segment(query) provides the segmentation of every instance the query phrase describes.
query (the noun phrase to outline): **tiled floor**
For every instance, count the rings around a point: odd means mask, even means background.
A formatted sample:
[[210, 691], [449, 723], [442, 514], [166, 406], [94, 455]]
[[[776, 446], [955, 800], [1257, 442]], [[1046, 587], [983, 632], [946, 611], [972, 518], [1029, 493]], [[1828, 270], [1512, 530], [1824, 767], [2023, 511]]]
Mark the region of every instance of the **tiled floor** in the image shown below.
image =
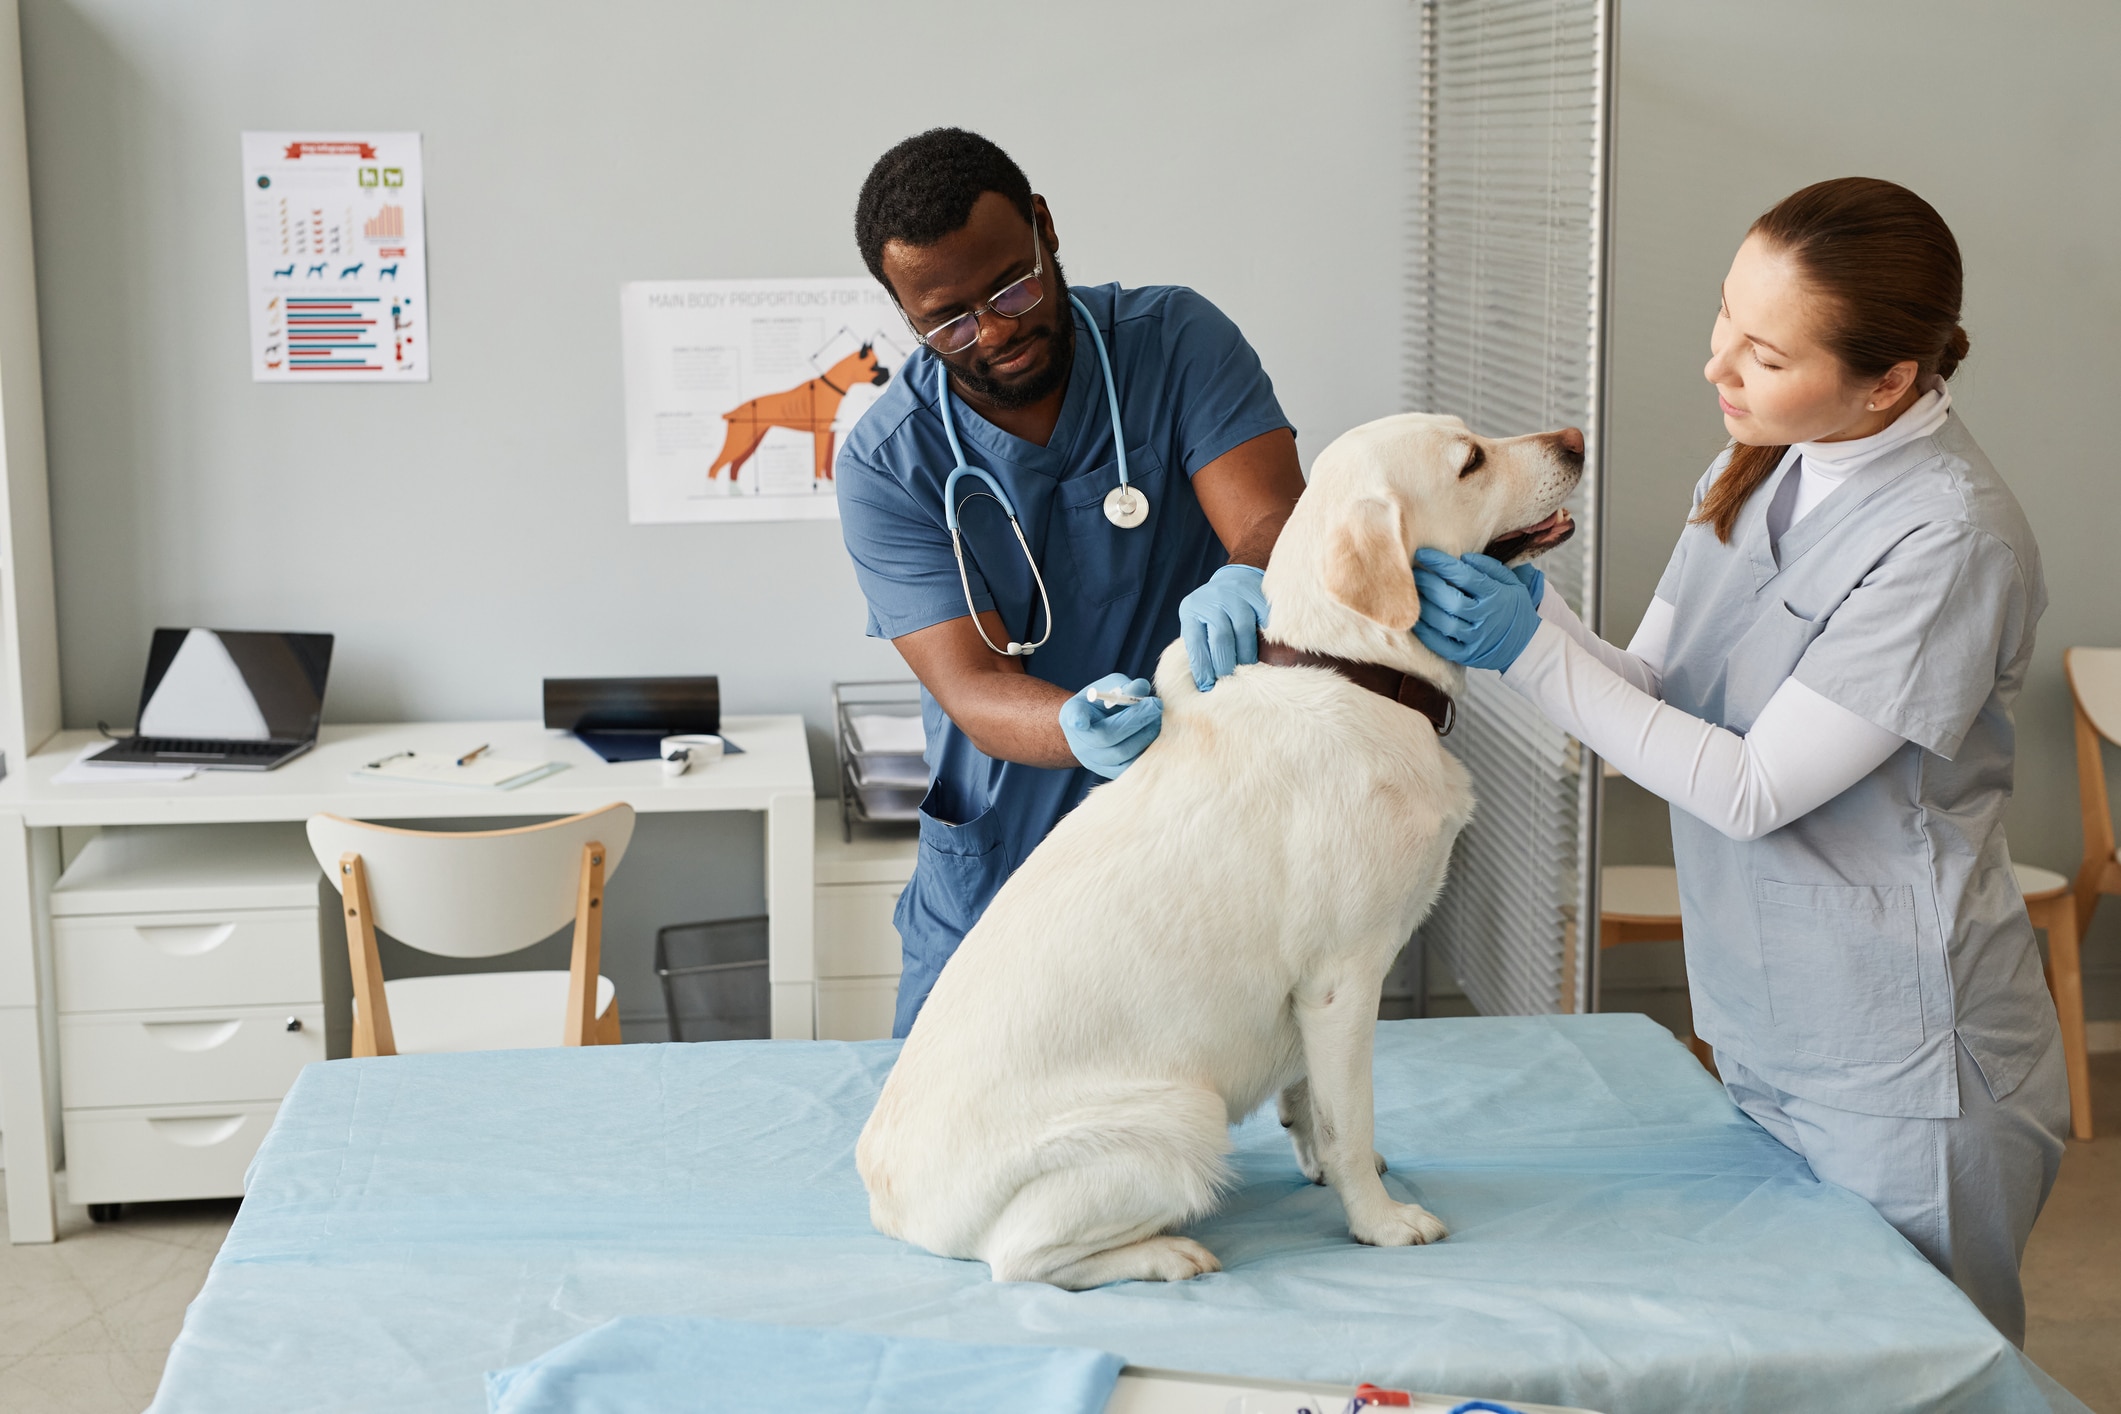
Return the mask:
[[[59, 1244], [0, 1248], [0, 1410], [79, 1414], [136, 1414], [151, 1398], [166, 1352], [235, 1212], [234, 1202], [150, 1205], [130, 1208], [118, 1224], [93, 1225], [81, 1209], [63, 1209]], [[2100, 1414], [2121, 1414], [2121, 1163], [2121, 1053], [2094, 1058], [2100, 1139], [2088, 1145], [2071, 1143], [2053, 1196], [2033, 1236], [2026, 1263], [2030, 1327], [2028, 1353]]]
[[48, 1245], [0, 1246], [0, 1410], [65, 1414], [138, 1414], [153, 1396], [168, 1348], [234, 1216], [237, 1204], [232, 1201], [136, 1205], [116, 1224], [91, 1224], [83, 1208], [61, 1207], [60, 1242]]
[[2100, 1414], [2121, 1414], [2121, 1052], [2092, 1056], [2095, 1140], [2088, 1144], [2070, 1143], [2055, 1190], [2031, 1237], [2023, 1269], [2028, 1301], [2028, 1353], [2035, 1362]]

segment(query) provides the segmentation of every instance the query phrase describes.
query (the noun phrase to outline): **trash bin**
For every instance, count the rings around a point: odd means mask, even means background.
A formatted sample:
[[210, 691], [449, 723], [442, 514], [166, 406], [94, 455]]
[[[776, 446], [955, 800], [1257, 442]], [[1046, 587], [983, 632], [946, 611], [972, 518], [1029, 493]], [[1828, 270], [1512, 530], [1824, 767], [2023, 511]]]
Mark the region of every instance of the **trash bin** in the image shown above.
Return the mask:
[[665, 926], [657, 931], [654, 964], [662, 985], [671, 1041], [704, 1041], [769, 1038], [770, 1034], [770, 989], [768, 977], [768, 917], [760, 916]]

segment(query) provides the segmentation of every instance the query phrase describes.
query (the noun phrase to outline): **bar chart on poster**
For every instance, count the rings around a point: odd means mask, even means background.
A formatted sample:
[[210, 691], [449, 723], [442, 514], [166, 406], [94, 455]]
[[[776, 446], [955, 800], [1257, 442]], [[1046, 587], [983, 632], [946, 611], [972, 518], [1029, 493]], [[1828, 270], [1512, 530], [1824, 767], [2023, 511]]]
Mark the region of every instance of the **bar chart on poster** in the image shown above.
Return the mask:
[[245, 132], [242, 137], [247, 237], [251, 375], [256, 382], [427, 381], [428, 361], [420, 135], [416, 133], [353, 133]]

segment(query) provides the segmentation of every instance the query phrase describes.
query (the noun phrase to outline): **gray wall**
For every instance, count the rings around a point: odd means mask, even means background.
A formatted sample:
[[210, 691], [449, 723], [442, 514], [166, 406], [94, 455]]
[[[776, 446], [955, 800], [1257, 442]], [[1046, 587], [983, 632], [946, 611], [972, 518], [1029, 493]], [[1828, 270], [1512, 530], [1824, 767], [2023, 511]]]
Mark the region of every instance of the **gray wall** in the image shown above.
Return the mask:
[[[616, 286], [631, 278], [858, 273], [847, 218], [865, 164], [899, 135], [945, 120], [981, 127], [1013, 150], [1054, 204], [1071, 279], [1193, 283], [1230, 310], [1260, 349], [1310, 454], [1339, 430], [1397, 405], [1411, 3], [994, 6], [931, 0], [908, 4], [462, 3], [450, 5], [24, 0], [23, 20], [67, 722], [130, 719], [147, 631], [157, 623], [290, 624], [341, 635], [329, 710], [336, 721], [532, 715], [545, 674], [716, 670], [732, 711], [799, 711], [821, 726], [831, 679], [898, 672], [895, 654], [862, 638], [860, 600], [832, 524], [629, 527], [625, 522]], [[1955, 226], [1967, 255], [1973, 356], [1955, 383], [1958, 405], [2022, 498], [2042, 540], [2054, 599], [2026, 700], [2014, 846], [2024, 859], [2065, 869], [2078, 850], [2061, 646], [2115, 641], [2121, 503], [2100, 423], [2121, 372], [2121, 189], [2112, 176], [2121, 120], [2109, 98], [2121, 13], [2099, 0], [1991, 6], [1966, 0], [1623, 0], [1609, 632], [1624, 640], [1648, 597], [1720, 426], [1699, 374], [1716, 283], [1749, 218], [1798, 184], [1851, 171], [1890, 176], [1923, 191]], [[299, 126], [411, 128], [426, 134], [436, 381], [382, 388], [254, 386], [245, 373], [238, 131]], [[639, 856], [634, 954], [654, 923], [754, 907], [751, 834], [703, 823]], [[1669, 852], [1660, 808], [1623, 783], [1610, 792], [1609, 858], [1653, 861]], [[1648, 944], [1607, 958], [1615, 1001], [1671, 1012], [1676, 954]], [[2121, 908], [2095, 927], [2093, 1015], [2121, 1017]], [[799, 72], [818, 98], [786, 109], [774, 97], [778, 75]]]
[[[339, 721], [533, 715], [545, 674], [719, 671], [731, 711], [801, 712], [822, 723], [830, 680], [898, 671], [896, 654], [862, 638], [863, 608], [834, 523], [633, 527], [626, 524], [617, 287], [634, 278], [859, 274], [850, 210], [866, 166], [899, 136], [942, 121], [976, 125], [1010, 148], [1052, 203], [1072, 280], [1192, 283], [1228, 309], [1259, 348], [1309, 451], [1396, 402], [1411, 10], [1400, 0], [1310, 8], [1268, 3], [1027, 7], [950, 3], [378, 3], [28, 1], [23, 16], [67, 721], [130, 720], [149, 628], [183, 622], [328, 628], [340, 635], [327, 715]], [[373, 388], [252, 384], [246, 368], [238, 133], [245, 128], [415, 128], [426, 136], [434, 382]]]
[[[861, 600], [834, 523], [630, 527], [626, 521], [617, 288], [630, 279], [858, 274], [851, 209], [867, 165], [897, 138], [939, 122], [978, 127], [1010, 149], [1052, 203], [1071, 280], [1190, 283], [1224, 306], [1259, 349], [1309, 456], [1343, 428], [1394, 408], [1402, 385], [1400, 289], [1414, 11], [1401, 0], [1304, 7], [1252, 0], [1207, 4], [705, 3], [665, 0], [324, 4], [271, 0], [24, 0], [23, 22], [66, 722], [131, 721], [149, 629], [164, 622], [329, 629], [339, 636], [326, 716], [338, 721], [532, 716], [544, 675], [713, 671], [730, 712], [803, 712], [818, 740], [832, 680], [903, 674], [894, 651], [864, 638]], [[305, 127], [411, 129], [424, 133], [434, 381], [384, 387], [254, 385], [247, 376], [239, 131]], [[756, 828], [650, 820], [613, 893], [611, 953], [630, 1019], [654, 1004], [645, 958], [652, 925], [756, 908]]]
[[[2121, 9], [2103, 0], [2028, 0], [2004, 6], [1972, 0], [1621, 0], [1608, 635], [1624, 642], [1650, 599], [1700, 472], [1725, 439], [1702, 369], [1718, 283], [1750, 219], [1785, 194], [1816, 179], [1855, 174], [1892, 178], [1922, 193], [1953, 226], [1965, 258], [1971, 356], [1953, 382], [1955, 406], [2017, 492], [2042, 547], [2052, 604], [2040, 627], [2038, 656], [2019, 710], [2019, 784], [2007, 827], [2018, 859], [2072, 873], [2080, 852], [2069, 700], [2059, 658], [2068, 644], [2121, 644], [2121, 479], [2114, 474], [2113, 391], [2121, 382], [2121, 185], [2116, 176], [2121, 124], [2111, 76], [2121, 53]], [[1664, 808], [1624, 782], [1609, 791], [1608, 858], [1615, 863], [1669, 860]], [[1646, 993], [1678, 982], [1676, 947], [1643, 944], [1608, 955], [1608, 999], [1665, 1010]], [[2091, 1016], [2121, 1018], [2121, 904], [2102, 908], [2086, 953]]]

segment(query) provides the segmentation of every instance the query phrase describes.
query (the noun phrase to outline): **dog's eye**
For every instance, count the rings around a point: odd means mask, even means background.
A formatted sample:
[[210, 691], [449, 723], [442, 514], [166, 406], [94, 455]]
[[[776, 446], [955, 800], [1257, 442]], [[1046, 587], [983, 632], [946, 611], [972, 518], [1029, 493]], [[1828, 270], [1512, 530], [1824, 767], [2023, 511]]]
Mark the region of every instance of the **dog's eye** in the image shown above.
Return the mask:
[[1478, 444], [1473, 444], [1468, 458], [1460, 472], [1461, 479], [1478, 471], [1484, 465], [1486, 458], [1484, 449]]

